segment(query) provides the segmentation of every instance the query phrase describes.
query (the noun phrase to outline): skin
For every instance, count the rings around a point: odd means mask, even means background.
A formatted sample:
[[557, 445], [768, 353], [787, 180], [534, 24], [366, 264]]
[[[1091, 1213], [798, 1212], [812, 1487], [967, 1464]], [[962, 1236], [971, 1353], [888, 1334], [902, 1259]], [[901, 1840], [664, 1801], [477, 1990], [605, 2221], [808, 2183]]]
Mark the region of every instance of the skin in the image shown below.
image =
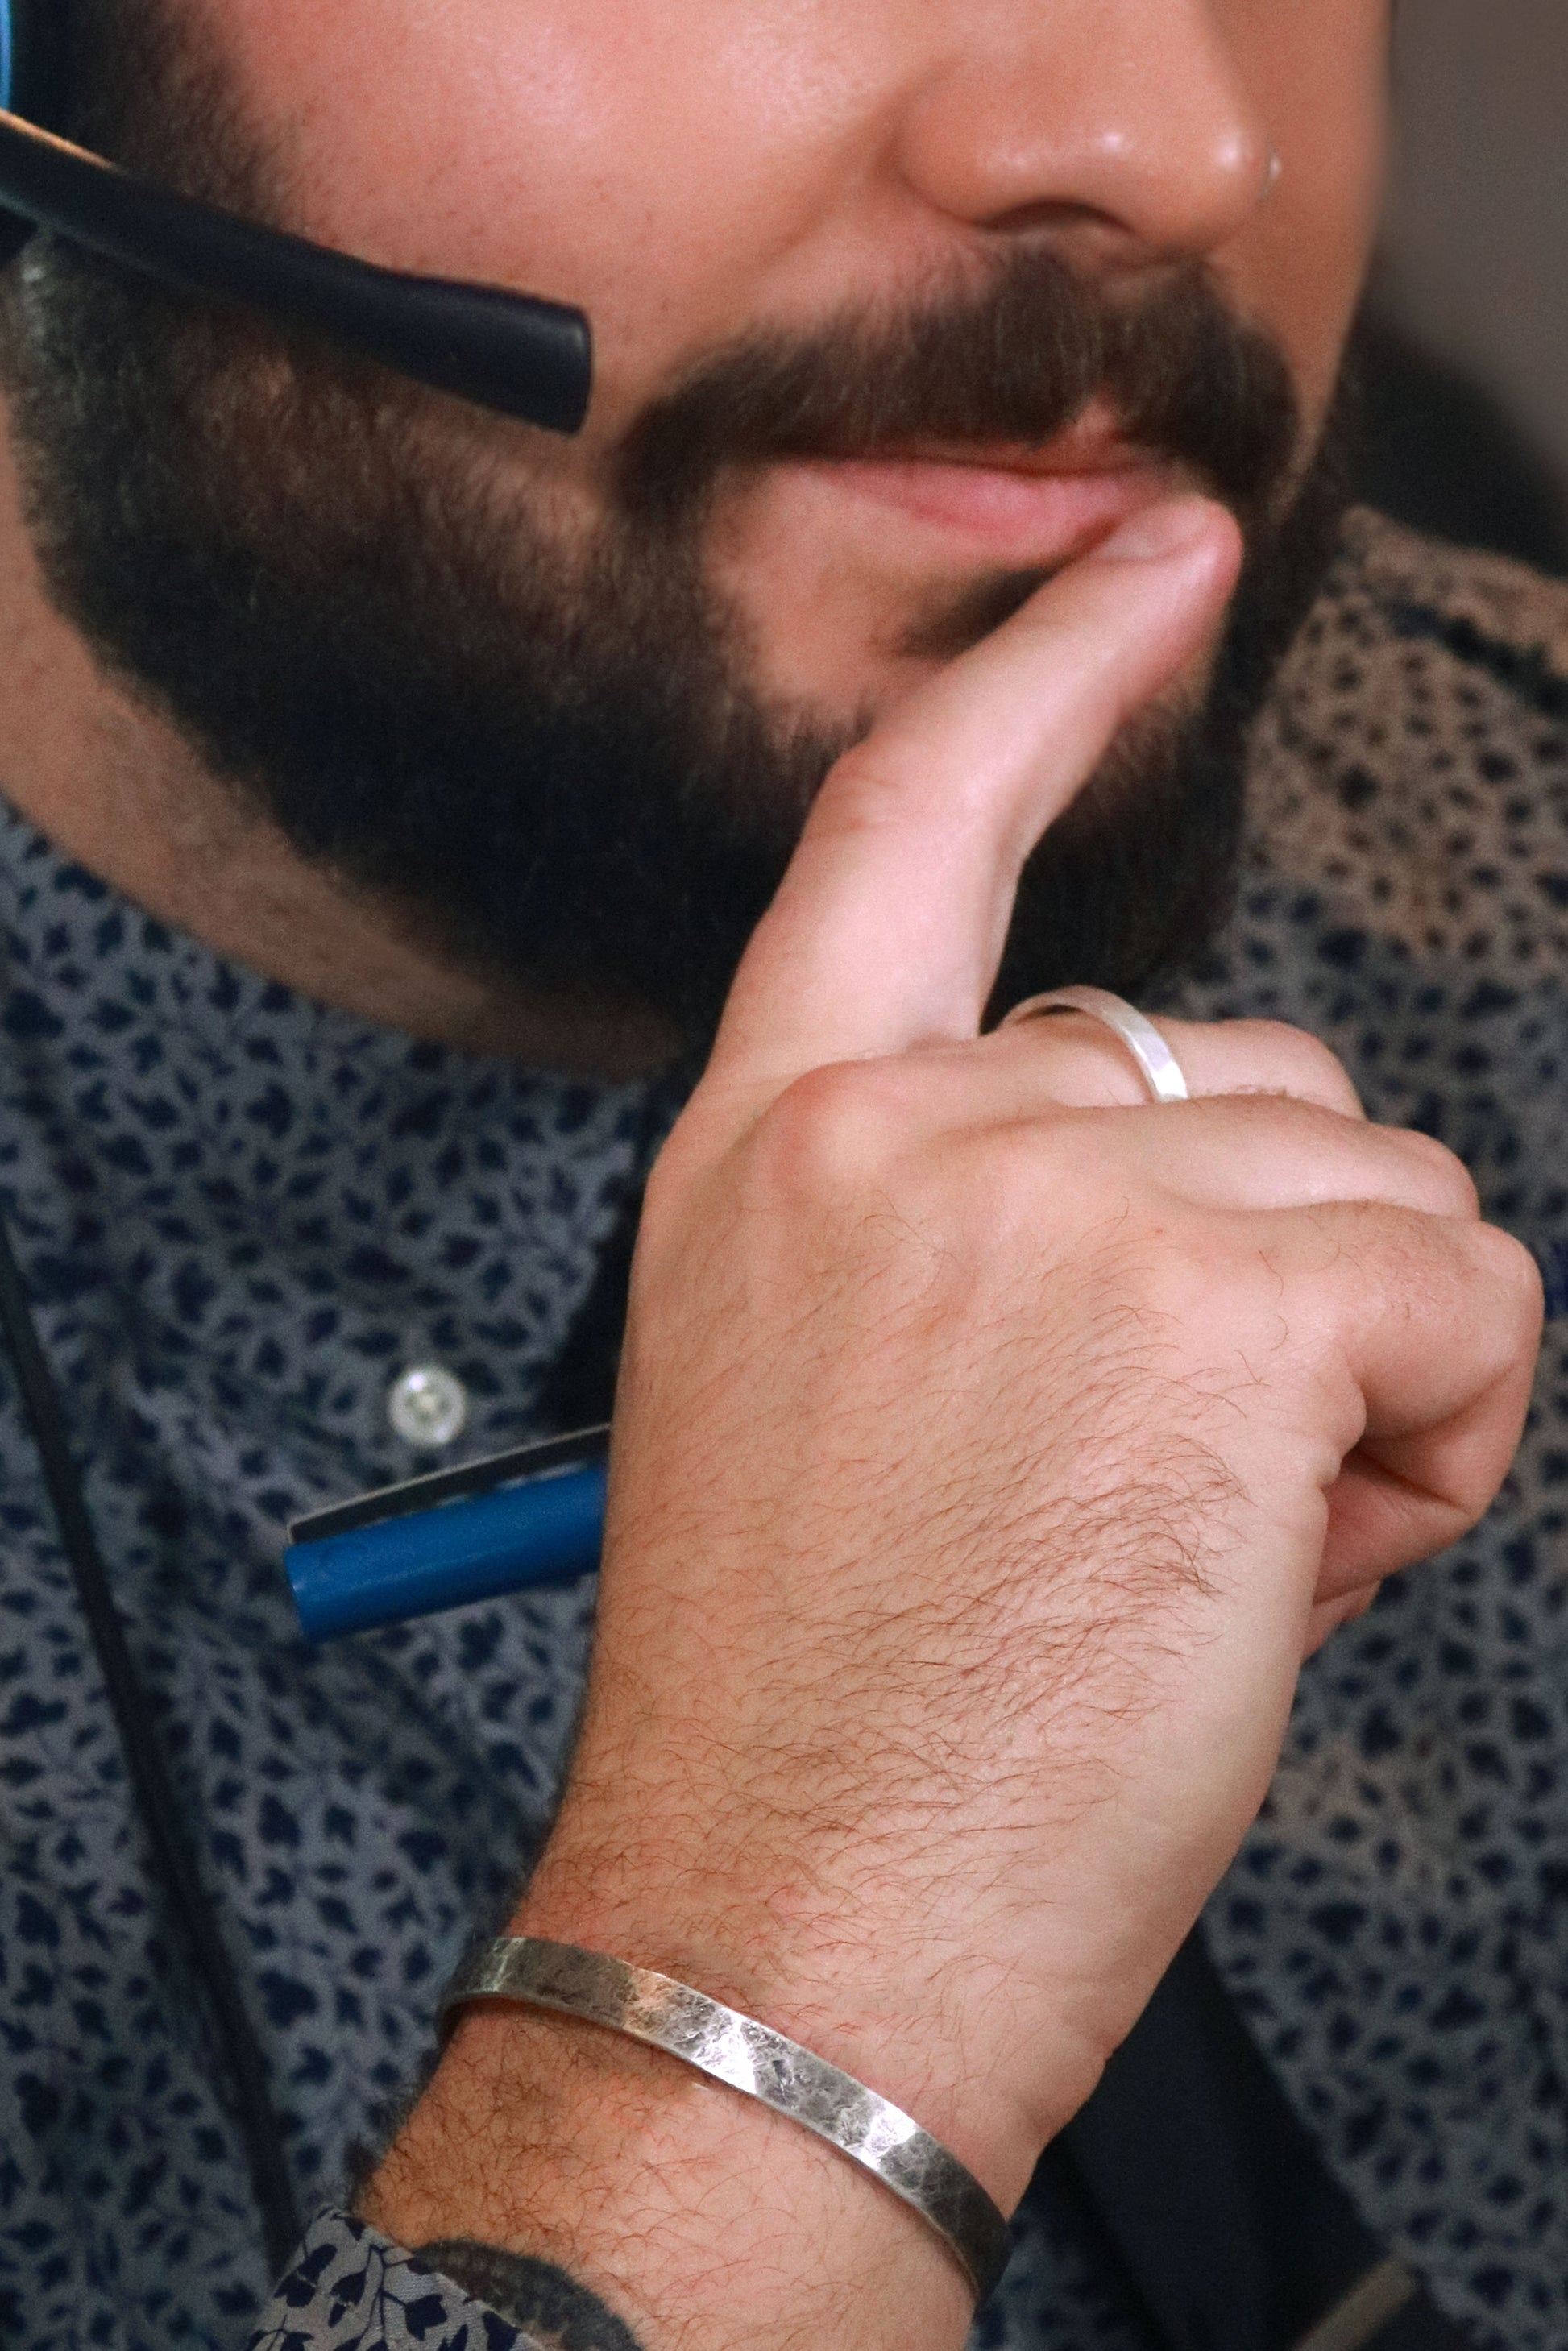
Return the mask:
[[[649, 393], [741, 330], [766, 322], [810, 324], [848, 299], [875, 300], [967, 268], [1013, 238], [1046, 236], [1086, 267], [1129, 282], [1173, 256], [1207, 256], [1238, 309], [1267, 323], [1290, 358], [1310, 418], [1321, 419], [1361, 277], [1381, 172], [1383, 12], [1375, 0], [1335, 0], [1310, 12], [1239, 0], [993, 0], [980, 7], [883, 0], [852, 10], [821, 0], [737, 10], [720, 0], [630, 11], [588, 0], [497, 13], [476, 33], [472, 9], [408, 5], [382, 12], [419, 72], [382, 74], [345, 124], [339, 92], [361, 86], [365, 28], [353, 12], [225, 0], [225, 27], [268, 117], [284, 124], [308, 224], [326, 238], [414, 267], [441, 266], [589, 300], [599, 340], [599, 385], [590, 436], [549, 459], [563, 498], [592, 502], [594, 468]], [[739, 590], [768, 681], [846, 711], [915, 682], [883, 649], [921, 590], [975, 558], [913, 523], [899, 530], [811, 468], [779, 468], [729, 507], [718, 533], [725, 578]], [[1265, 201], [1270, 151], [1281, 155], [1279, 188]], [[331, 148], [309, 134], [315, 121], [332, 122]]]
[[[1523, 1249], [1479, 1223], [1469, 1178], [1440, 1146], [1365, 1124], [1333, 1057], [1307, 1038], [1264, 1024], [1167, 1029], [1200, 1100], [1151, 1106], [1098, 1031], [1053, 1021], [977, 1035], [1021, 858], [1125, 716], [1180, 669], [1234, 575], [1235, 533], [1213, 507], [1186, 499], [1159, 512], [1175, 545], [1087, 557], [839, 764], [739, 974], [714, 1058], [653, 1177], [634, 1275], [591, 1698], [563, 1811], [515, 1929], [620, 1953], [758, 2013], [915, 2113], [1011, 2209], [1047, 2140], [1089, 2095], [1241, 1837], [1272, 1772], [1301, 1655], [1390, 1573], [1454, 1539], [1490, 1499], [1521, 1426], [1540, 1316], [1539, 1281]], [[592, 2032], [507, 2011], [470, 2017], [369, 2193], [369, 2215], [406, 2240], [471, 2236], [544, 2255], [587, 2281], [652, 2346], [957, 2345], [969, 2315], [960, 2279], [916, 2220], [797, 2130]]]
[[[1040, 239], [1131, 287], [1175, 258], [1206, 257], [1237, 308], [1270, 328], [1291, 360], [1310, 427], [1321, 421], [1364, 266], [1383, 158], [1384, 0], [1326, 0], [1312, 10], [1235, 0], [882, 0], [851, 9], [815, 0], [626, 8], [609, 0], [531, 0], [528, 8], [371, 0], [350, 10], [290, 0], [188, 0], [193, 21], [214, 27], [293, 191], [294, 225], [387, 264], [492, 279], [585, 302], [595, 322], [599, 371], [593, 418], [578, 444], [453, 413], [453, 433], [484, 432], [565, 518], [593, 515], [609, 453], [647, 400], [744, 329], [803, 322], [973, 270], [1015, 239]], [[73, 852], [151, 906], [274, 976], [426, 1034], [616, 1071], [657, 1050], [623, 1010], [522, 1003], [437, 967], [385, 910], [346, 902], [198, 773], [183, 747], [97, 675], [41, 598], [8, 486], [0, 484], [0, 624], [30, 655], [0, 684], [0, 751], [10, 793]], [[939, 528], [814, 468], [793, 466], [732, 491], [714, 517], [713, 563], [749, 619], [759, 675], [838, 716], [887, 707], [930, 670], [894, 648], [932, 597], [992, 569], [997, 549], [973, 528]], [[1009, 542], [1008, 561], [1066, 551], [1044, 526], [1040, 547]], [[1265, 178], [1271, 148], [1282, 167], [1271, 195]]]
[[[780, 691], [880, 721], [832, 776], [737, 981], [713, 1062], [655, 1173], [635, 1272], [591, 1700], [564, 1808], [517, 1924], [668, 1970], [792, 2032], [915, 2113], [1010, 2206], [1046, 2140], [1088, 2094], [1235, 1848], [1270, 1778], [1301, 1655], [1393, 1571], [1452, 1540], [1490, 1500], [1521, 1426], [1541, 1301], [1525, 1253], [1479, 1224], [1469, 1178], [1437, 1145], [1367, 1127], [1342, 1071], [1312, 1040], [1267, 1027], [1170, 1030], [1198, 1100], [1153, 1108], [1105, 1033], [1069, 1020], [977, 1033], [1021, 861], [1134, 712], [1203, 673], [1237, 573], [1235, 527], [1165, 478], [1120, 501], [1134, 535], [1104, 547], [1105, 516], [1036, 555], [1076, 559], [994, 638], [945, 669], [898, 653], [900, 632], [933, 592], [982, 572], [1033, 493], [1002, 460], [977, 487], [926, 453], [923, 487], [783, 465], [719, 499], [711, 556], [748, 616], [759, 673]], [[580, 445], [510, 436], [538, 492], [587, 517], [613, 438], [650, 395], [738, 330], [909, 289], [1027, 236], [1120, 279], [1197, 257], [1289, 353], [1309, 421], [1322, 419], [1364, 266], [1381, 161], [1385, 10], [1372, 0], [911, 0], [440, 5], [440, 0], [221, 0], [221, 30], [297, 188], [299, 225], [379, 260], [501, 279], [587, 301], [601, 336], [600, 406]], [[510, 2011], [468, 2020], [367, 2195], [367, 2213], [406, 2242], [476, 2237], [559, 2262], [655, 2346], [957, 2346], [969, 2317], [962, 2279], [916, 2220], [800, 2131], [622, 2040]], [[111, 880], [262, 969], [414, 1028], [603, 1064], [633, 1052], [584, 1008], [481, 1001], [231, 813], [185, 755], [99, 678], [29, 586], [14, 511], [5, 524], [16, 662], [0, 677], [0, 758], [22, 804]]]

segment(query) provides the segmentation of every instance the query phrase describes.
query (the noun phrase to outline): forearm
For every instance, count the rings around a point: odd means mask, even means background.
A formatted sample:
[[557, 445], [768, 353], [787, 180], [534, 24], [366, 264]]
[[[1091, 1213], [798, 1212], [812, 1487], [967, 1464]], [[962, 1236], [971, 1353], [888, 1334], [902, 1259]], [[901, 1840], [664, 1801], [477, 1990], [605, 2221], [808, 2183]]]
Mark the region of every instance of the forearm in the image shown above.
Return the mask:
[[[1092, 2090], [1105, 2051], [1037, 1977], [1017, 2009], [982, 1952], [938, 1928], [936, 1876], [950, 1876], [953, 1859], [938, 1838], [924, 1867], [887, 1868], [873, 1812], [845, 1798], [821, 1823], [822, 1773], [803, 1809], [786, 1801], [792, 1772], [760, 1729], [749, 1758], [727, 1750], [723, 1766], [692, 1747], [696, 1667], [671, 1678], [675, 1701], [656, 1700], [624, 1661], [647, 1654], [646, 1634], [625, 1595], [622, 1545], [609, 1545], [594, 1680], [565, 1805], [510, 1931], [608, 1953], [671, 1976], [788, 2035], [915, 2117], [1010, 2212], [1024, 2190], [1043, 2142]], [[464, 2018], [430, 2086], [371, 2186], [363, 2209], [379, 2228], [411, 2248], [463, 2238], [550, 2262], [602, 2300], [644, 2351], [782, 2351], [789, 2346], [949, 2351], [964, 2340], [975, 2303], [968, 2281], [940, 2238], [887, 2189], [793, 2120], [623, 2035], [518, 2005], [494, 2006]], [[1030, 2097], [1015, 2095], [1025, 2034]]]

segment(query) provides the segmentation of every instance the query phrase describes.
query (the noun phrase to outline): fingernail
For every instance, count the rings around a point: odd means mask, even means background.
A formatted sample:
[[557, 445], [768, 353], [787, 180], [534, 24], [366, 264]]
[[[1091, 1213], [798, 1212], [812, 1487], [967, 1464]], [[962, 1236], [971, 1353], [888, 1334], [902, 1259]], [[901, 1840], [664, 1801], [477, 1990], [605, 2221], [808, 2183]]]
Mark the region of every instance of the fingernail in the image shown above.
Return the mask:
[[1134, 515], [1095, 550], [1100, 557], [1124, 562], [1154, 562], [1172, 557], [1196, 544], [1212, 529], [1212, 509], [1208, 501], [1187, 496], [1145, 508]]

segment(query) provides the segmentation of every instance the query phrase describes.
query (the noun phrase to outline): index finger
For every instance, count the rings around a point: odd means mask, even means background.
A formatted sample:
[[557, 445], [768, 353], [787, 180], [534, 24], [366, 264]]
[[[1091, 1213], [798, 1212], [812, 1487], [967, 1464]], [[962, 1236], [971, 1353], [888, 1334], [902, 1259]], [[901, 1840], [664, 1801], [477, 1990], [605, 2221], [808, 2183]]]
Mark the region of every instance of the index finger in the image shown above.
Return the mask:
[[1040, 590], [1009, 622], [919, 689], [834, 767], [814, 805], [783, 883], [739, 967], [710, 1065], [710, 1077], [772, 1093], [808, 1070], [834, 1061], [897, 1051], [917, 1042], [975, 1037], [1001, 954], [1021, 866], [1043, 831], [1072, 801], [1122, 726], [1198, 653], [1235, 583], [1241, 547], [1234, 518], [1211, 501], [1186, 496], [1147, 510]]

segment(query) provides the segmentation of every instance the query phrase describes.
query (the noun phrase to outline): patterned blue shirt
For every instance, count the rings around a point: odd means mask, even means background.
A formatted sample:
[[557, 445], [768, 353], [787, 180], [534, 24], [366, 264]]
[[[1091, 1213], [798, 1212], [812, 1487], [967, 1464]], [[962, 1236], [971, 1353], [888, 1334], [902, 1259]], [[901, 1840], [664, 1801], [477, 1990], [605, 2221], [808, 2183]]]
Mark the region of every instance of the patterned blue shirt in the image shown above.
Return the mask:
[[[652, 1110], [646, 1088], [591, 1088], [415, 1043], [290, 996], [147, 918], [9, 815], [0, 813], [0, 1186], [154, 1720], [266, 2053], [299, 2202], [320, 2216], [276, 2293], [204, 2018], [152, 1891], [143, 1833], [10, 1377], [0, 1362], [0, 2338], [24, 2351], [189, 2346], [499, 2351], [525, 2338], [413, 2255], [347, 2217], [352, 2183], [429, 2061], [439, 1991], [466, 1942], [507, 1908], [548, 1824], [582, 1670], [591, 1586], [483, 1605], [313, 1651], [298, 1638], [280, 1557], [289, 1516], [423, 1466], [388, 1421], [390, 1386], [413, 1364], [449, 1368], [473, 1402], [455, 1458], [537, 1433], [548, 1381], [634, 1174]], [[1527, 1442], [1507, 1495], [1476, 1538], [1396, 1585], [1308, 1669], [1273, 1796], [1207, 1917], [1211, 1951], [1278, 2079], [1370, 2224], [1487, 2351], [1560, 2351], [1568, 2335], [1568, 1644], [1561, 1567], [1568, 1468], [1568, 1365], [1553, 1322]], [[1295, 1019], [1343, 1054], [1375, 1115], [1424, 1125], [1467, 1156], [1491, 1213], [1538, 1248], [1559, 1311], [1568, 1302], [1568, 597], [1502, 564], [1451, 555], [1363, 519], [1270, 711], [1257, 745], [1253, 847], [1239, 914], [1185, 1008]], [[1010, 2272], [975, 2330], [985, 2351], [1148, 2351], [1146, 2338], [1061, 2214], [1026, 2199]]]

